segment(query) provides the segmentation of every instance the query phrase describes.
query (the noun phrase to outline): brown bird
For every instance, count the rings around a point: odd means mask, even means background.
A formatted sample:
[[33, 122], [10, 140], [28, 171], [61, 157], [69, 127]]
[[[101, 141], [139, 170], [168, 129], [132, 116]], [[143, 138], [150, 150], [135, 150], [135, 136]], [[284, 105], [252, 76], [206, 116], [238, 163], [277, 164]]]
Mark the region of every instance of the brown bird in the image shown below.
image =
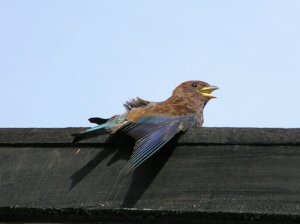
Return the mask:
[[163, 102], [150, 102], [139, 98], [129, 101], [124, 104], [126, 110], [125, 114], [113, 116], [111, 119], [93, 118], [88, 120], [99, 125], [79, 133], [74, 134], [74, 142], [108, 133], [112, 134], [120, 131], [132, 136], [136, 141], [132, 156], [125, 167], [121, 172], [123, 174], [128, 174], [136, 168], [156, 152], [164, 145], [174, 137], [177, 133], [182, 132], [195, 125], [199, 127], [203, 125], [203, 110], [209, 99], [216, 98], [210, 94], [218, 88], [201, 81], [188, 81], [179, 85], [173, 92], [172, 96]]

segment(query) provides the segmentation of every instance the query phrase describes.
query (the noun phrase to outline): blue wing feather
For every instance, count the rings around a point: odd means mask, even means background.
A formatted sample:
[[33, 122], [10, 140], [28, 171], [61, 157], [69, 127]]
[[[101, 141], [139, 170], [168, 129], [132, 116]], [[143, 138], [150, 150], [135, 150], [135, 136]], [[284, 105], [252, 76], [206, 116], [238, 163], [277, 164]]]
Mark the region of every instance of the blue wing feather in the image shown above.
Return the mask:
[[134, 151], [130, 159], [126, 165], [121, 172], [122, 175], [126, 175], [135, 169], [156, 152], [174, 137], [178, 132], [185, 130], [190, 126], [194, 125], [195, 121], [194, 116], [186, 116], [184, 117], [169, 118], [165, 117], [149, 117], [141, 119], [139, 122], [128, 125], [123, 131], [129, 135], [135, 138], [137, 142], [134, 148]]

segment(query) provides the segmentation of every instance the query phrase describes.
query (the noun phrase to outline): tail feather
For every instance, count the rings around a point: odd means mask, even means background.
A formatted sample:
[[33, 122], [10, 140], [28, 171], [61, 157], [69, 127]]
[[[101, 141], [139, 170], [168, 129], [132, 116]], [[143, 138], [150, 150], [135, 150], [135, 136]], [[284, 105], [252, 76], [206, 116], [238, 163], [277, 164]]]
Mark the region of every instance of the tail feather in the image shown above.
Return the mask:
[[106, 119], [97, 117], [93, 117], [88, 119], [90, 121], [88, 122], [94, 123], [100, 125], [105, 123], [110, 119]]
[[72, 134], [72, 135], [74, 138], [72, 143], [76, 143], [80, 141], [92, 138], [102, 134], [106, 134], [110, 132], [111, 131], [106, 128], [107, 125], [106, 124], [102, 124], [102, 125], [97, 126], [86, 130], [78, 133]]

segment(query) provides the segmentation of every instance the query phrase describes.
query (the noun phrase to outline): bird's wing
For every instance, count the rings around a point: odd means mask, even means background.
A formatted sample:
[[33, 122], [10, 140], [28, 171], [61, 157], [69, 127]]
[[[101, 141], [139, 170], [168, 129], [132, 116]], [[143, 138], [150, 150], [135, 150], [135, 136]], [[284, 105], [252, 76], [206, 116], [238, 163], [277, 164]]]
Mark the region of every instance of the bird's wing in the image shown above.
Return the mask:
[[[136, 98], [134, 100], [134, 98], [128, 101], [127, 100], [125, 104], [123, 104], [126, 109], [127, 112], [131, 111], [132, 109], [137, 108], [144, 107], [150, 104], [155, 104], [155, 102], [151, 102], [138, 97]], [[90, 123], [94, 123], [98, 125], [104, 124], [112, 118], [108, 119], [97, 117], [93, 117], [88, 119]]]
[[125, 166], [121, 172], [122, 175], [126, 175], [135, 169], [156, 152], [169, 141], [178, 133], [181, 131], [184, 131], [195, 123], [195, 116], [184, 116], [182, 117], [176, 117], [172, 118], [164, 117], [149, 117], [143, 118], [139, 121], [130, 124], [123, 129], [124, 132], [136, 139], [136, 144], [132, 155], [126, 166]]
[[127, 111], [131, 111], [132, 109], [146, 106], [151, 103], [152, 103], [152, 102], [142, 99], [138, 97], [136, 99], [132, 99], [128, 101], [124, 104], [124, 108], [125, 107]]

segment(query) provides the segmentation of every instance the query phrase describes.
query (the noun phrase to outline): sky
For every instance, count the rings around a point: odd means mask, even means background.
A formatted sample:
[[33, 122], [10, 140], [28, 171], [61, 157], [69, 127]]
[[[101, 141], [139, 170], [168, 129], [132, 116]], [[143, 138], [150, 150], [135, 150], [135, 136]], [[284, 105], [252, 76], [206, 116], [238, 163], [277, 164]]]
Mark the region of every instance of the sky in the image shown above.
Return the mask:
[[112, 0], [108, 1], [94, 0], [83, 1], [75, 0], [0, 0], [0, 127], [71, 127], [92, 126], [86, 119], [97, 116], [106, 118], [124, 112], [123, 102], [138, 96], [151, 101], [162, 101], [168, 98], [176, 86], [187, 80], [201, 80], [221, 88], [213, 94], [218, 98], [209, 102], [205, 108], [204, 127], [271, 127], [296, 128], [300, 126], [300, 0], [212, 0], [208, 1], [190, 0]]

